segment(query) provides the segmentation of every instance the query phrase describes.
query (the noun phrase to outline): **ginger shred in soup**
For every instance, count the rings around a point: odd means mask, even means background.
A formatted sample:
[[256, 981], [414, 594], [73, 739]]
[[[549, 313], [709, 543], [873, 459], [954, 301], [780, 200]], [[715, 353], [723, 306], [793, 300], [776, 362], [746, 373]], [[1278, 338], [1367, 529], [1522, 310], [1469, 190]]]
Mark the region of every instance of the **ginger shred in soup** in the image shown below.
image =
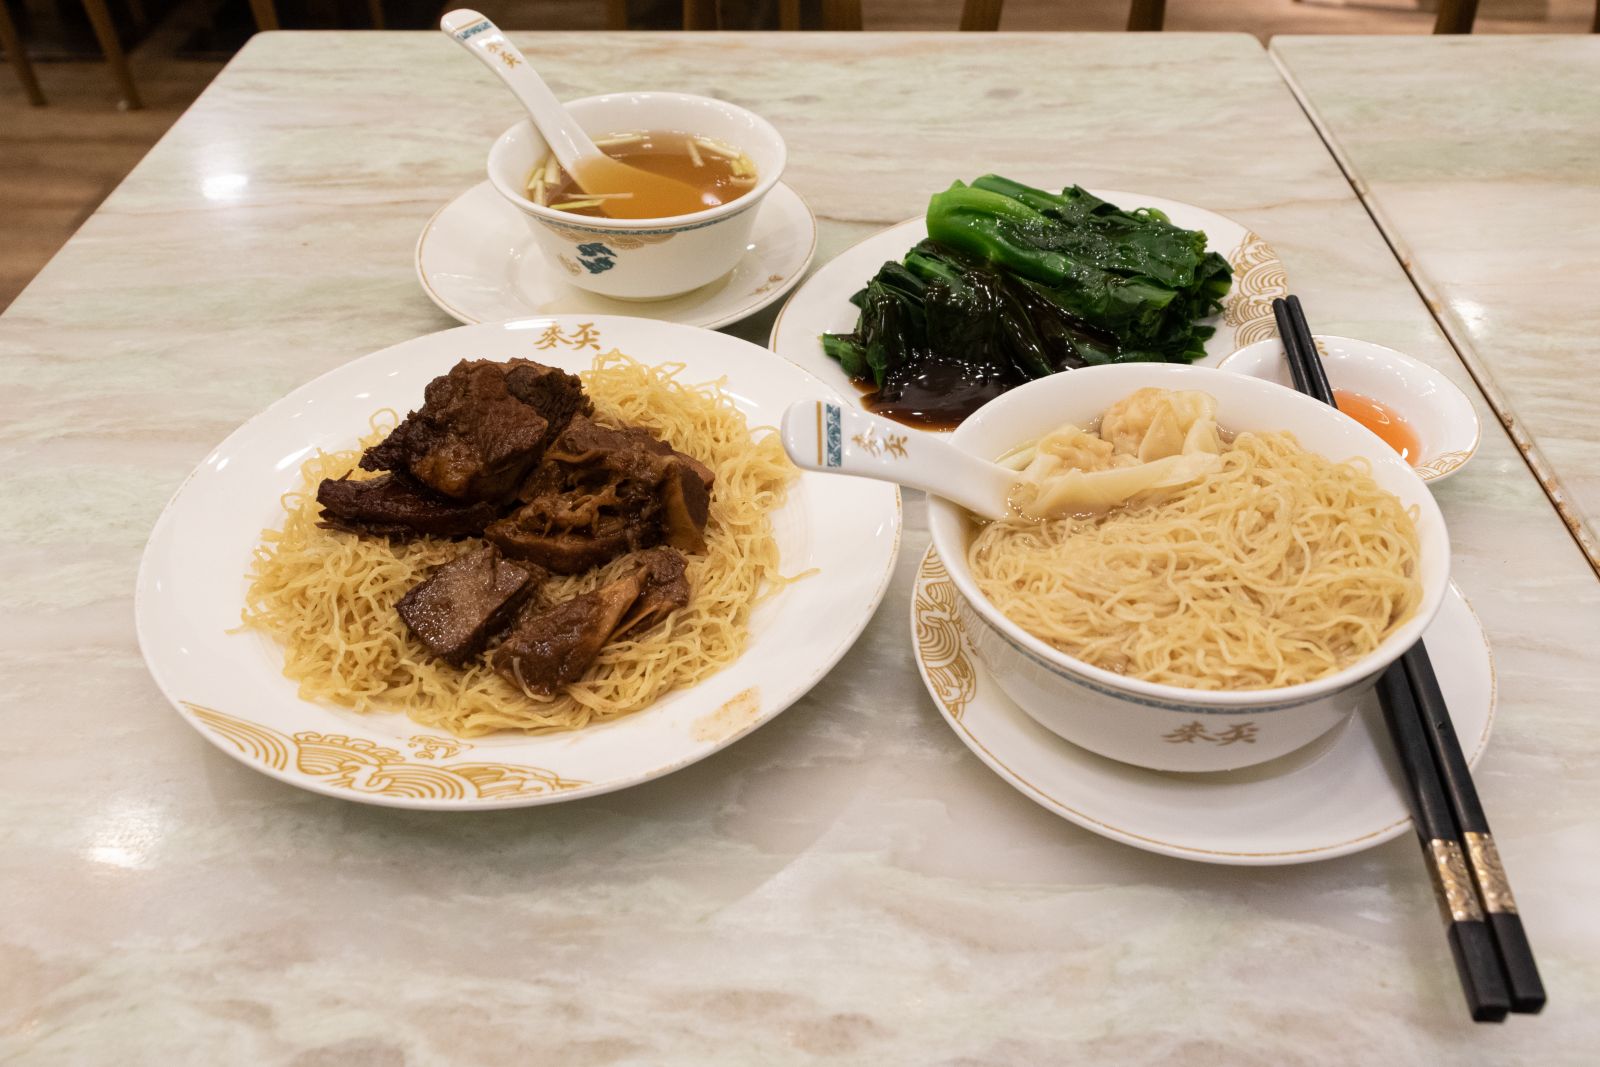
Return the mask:
[[[699, 194], [703, 210], [736, 200], [754, 188], [758, 179], [756, 167], [742, 150], [712, 138], [679, 131], [635, 131], [597, 137], [595, 143], [607, 156], [639, 169], [689, 185]], [[663, 217], [681, 213], [677, 204], [663, 204], [658, 208], [647, 201], [652, 194], [645, 190], [594, 195], [584, 193], [550, 155], [532, 169], [526, 184], [526, 196], [537, 204], [583, 216], [609, 218], [608, 205], [627, 198], [627, 218]]]

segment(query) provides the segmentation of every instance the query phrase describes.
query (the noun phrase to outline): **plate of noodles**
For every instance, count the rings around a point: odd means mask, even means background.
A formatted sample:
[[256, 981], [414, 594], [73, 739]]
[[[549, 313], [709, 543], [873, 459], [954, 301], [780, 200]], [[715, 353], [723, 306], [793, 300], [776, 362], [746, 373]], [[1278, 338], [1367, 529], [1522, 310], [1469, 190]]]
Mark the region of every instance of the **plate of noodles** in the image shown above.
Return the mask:
[[190, 724], [225, 753], [279, 780], [331, 796], [399, 807], [459, 810], [528, 806], [599, 794], [649, 780], [699, 760], [764, 724], [811, 688], [851, 646], [882, 598], [898, 551], [901, 507], [893, 486], [802, 473], [788, 462], [771, 429], [792, 397], [821, 387], [813, 377], [746, 342], [702, 329], [627, 317], [557, 316], [459, 328], [415, 339], [341, 366], [279, 400], [220, 444], [181, 485], [154, 528], [140, 568], [135, 610], [142, 652], [158, 685]]

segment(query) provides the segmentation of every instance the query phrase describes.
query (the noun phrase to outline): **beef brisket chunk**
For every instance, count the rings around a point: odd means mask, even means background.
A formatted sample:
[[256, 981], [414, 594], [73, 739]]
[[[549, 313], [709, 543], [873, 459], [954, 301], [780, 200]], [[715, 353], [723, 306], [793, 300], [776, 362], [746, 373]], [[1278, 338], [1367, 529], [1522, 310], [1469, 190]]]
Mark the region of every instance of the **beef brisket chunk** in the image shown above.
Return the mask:
[[360, 534], [401, 538], [418, 535], [449, 537], [480, 533], [496, 517], [497, 509], [492, 505], [481, 503], [466, 504], [440, 497], [402, 475], [387, 473], [368, 480], [326, 479], [318, 486], [317, 501], [322, 507], [322, 526]]
[[687, 604], [690, 590], [684, 574], [685, 560], [675, 549], [657, 549], [637, 555], [637, 566], [595, 590], [545, 609], [530, 604], [521, 611], [505, 641], [492, 653], [491, 662], [495, 670], [527, 692], [549, 697], [581, 678], [611, 639], [655, 625], [672, 611]]
[[435, 491], [459, 501], [505, 502], [576, 413], [590, 409], [578, 378], [559, 370], [526, 360], [499, 361], [461, 361], [449, 373], [434, 379], [425, 389], [423, 406], [406, 417], [386, 439], [367, 451], [360, 462], [364, 469], [402, 471]]
[[592, 413], [593, 405], [584, 392], [579, 378], [563, 371], [527, 360], [512, 360], [502, 365], [510, 368], [506, 374], [507, 387], [511, 394], [523, 403], [531, 407], [549, 423], [546, 446], [563, 432], [574, 417]]
[[612, 633], [612, 639], [649, 629], [665, 619], [671, 612], [687, 605], [690, 598], [690, 589], [686, 575], [686, 560], [680, 552], [670, 548], [657, 548], [636, 554], [634, 558], [639, 566], [640, 592], [627, 612]]
[[548, 448], [543, 462], [525, 482], [519, 494], [524, 503], [516, 512], [491, 525], [484, 534], [512, 557], [532, 560], [558, 573], [577, 573], [605, 563], [623, 553], [664, 543], [684, 551], [703, 552], [713, 473], [700, 462], [671, 448], [641, 428], [604, 428], [580, 415]]
[[501, 628], [545, 576], [535, 568], [505, 560], [493, 545], [485, 545], [437, 568], [430, 577], [409, 590], [396, 605], [399, 614], [413, 634], [435, 655], [457, 666], [482, 649], [489, 634]]

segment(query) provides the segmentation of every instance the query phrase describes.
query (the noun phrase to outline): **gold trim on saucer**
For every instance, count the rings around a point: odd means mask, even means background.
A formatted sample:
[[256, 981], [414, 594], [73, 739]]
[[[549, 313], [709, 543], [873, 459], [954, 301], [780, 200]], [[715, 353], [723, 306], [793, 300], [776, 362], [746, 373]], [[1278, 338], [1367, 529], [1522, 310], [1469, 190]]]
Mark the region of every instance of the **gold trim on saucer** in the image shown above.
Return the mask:
[[1427, 463], [1414, 466], [1413, 470], [1425, 481], [1441, 478], [1457, 470], [1469, 460], [1474, 453], [1474, 450], [1460, 450], [1441, 454], [1431, 459]]
[[922, 562], [914, 592], [914, 649], [937, 699], [944, 705], [953, 719], [959, 722], [967, 705], [975, 695], [977, 683], [976, 672], [966, 652], [965, 643], [956, 618], [956, 590], [942, 562], [930, 549]]

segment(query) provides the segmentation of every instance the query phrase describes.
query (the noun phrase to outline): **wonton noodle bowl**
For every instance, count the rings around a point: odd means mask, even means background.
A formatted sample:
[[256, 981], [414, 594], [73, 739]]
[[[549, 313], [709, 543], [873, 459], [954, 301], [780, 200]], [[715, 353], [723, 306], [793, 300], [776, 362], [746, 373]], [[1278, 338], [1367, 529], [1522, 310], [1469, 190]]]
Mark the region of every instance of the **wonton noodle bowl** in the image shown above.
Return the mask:
[[1037, 380], [989, 402], [955, 431], [953, 442], [972, 454], [993, 459], [1066, 423], [1089, 427], [1111, 406], [1141, 388], [1205, 391], [1217, 399], [1217, 422], [1226, 432], [1289, 431], [1304, 449], [1336, 462], [1359, 457], [1370, 463], [1372, 480], [1414, 512], [1419, 551], [1420, 606], [1371, 652], [1344, 668], [1302, 684], [1270, 689], [1200, 690], [1138, 680], [1082, 662], [1023, 630], [982, 595], [966, 561], [973, 527], [966, 511], [942, 499], [929, 498], [932, 542], [960, 594], [956, 602], [965, 633], [1001, 688], [1038, 722], [1068, 740], [1108, 757], [1159, 770], [1212, 772], [1260, 763], [1299, 749], [1344, 721], [1358, 706], [1380, 672], [1418, 640], [1439, 609], [1448, 582], [1449, 544], [1442, 516], [1424, 484], [1387, 444], [1362, 426], [1310, 398], [1269, 382], [1207, 368], [1154, 364], [1129, 364], [1086, 368]]

